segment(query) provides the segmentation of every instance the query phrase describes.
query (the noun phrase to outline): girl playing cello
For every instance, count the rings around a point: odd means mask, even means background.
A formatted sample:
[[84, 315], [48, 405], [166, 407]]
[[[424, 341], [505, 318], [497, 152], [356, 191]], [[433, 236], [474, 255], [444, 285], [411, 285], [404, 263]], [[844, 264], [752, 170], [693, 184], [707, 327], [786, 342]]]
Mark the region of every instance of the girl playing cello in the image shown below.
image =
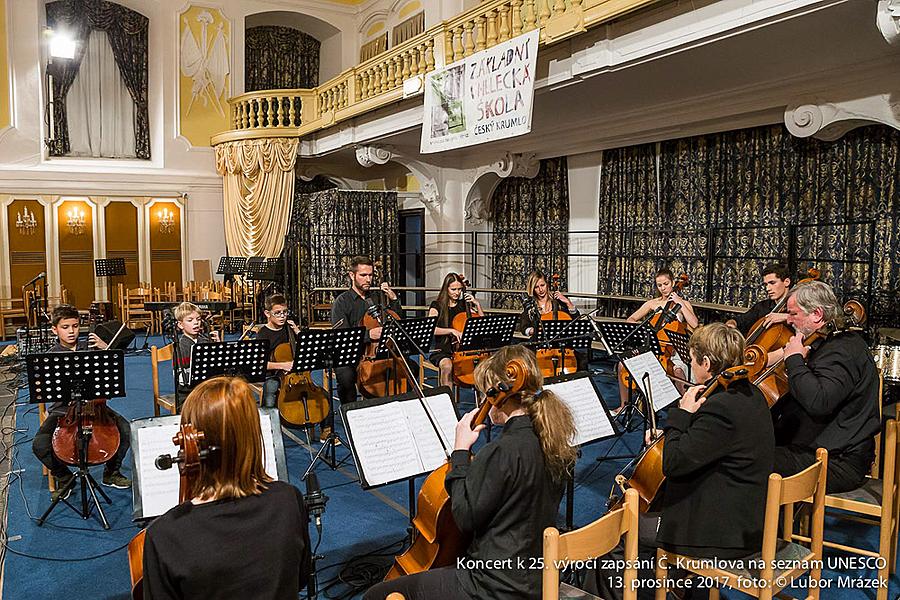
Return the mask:
[[519, 330], [526, 335], [530, 337], [534, 336], [537, 330], [541, 316], [553, 312], [555, 303], [559, 312], [563, 312], [573, 318], [578, 316], [579, 311], [572, 301], [565, 296], [559, 290], [550, 291], [548, 286], [547, 279], [543, 272], [538, 269], [530, 273], [526, 282], [526, 292], [529, 297], [534, 299], [537, 309], [536, 313], [526, 308], [520, 317]]
[[466, 291], [463, 299], [463, 292], [465, 279], [463, 275], [450, 272], [444, 279], [437, 299], [431, 303], [427, 316], [438, 316], [435, 332], [435, 351], [429, 355], [429, 361], [440, 368], [439, 379], [441, 386], [452, 386], [453, 350], [453, 345], [459, 341], [463, 332], [452, 327], [455, 317], [461, 314], [466, 314], [466, 303], [472, 306], [472, 313], [478, 316], [483, 316], [483, 311], [479, 302], [472, 294]]
[[[537, 600], [541, 597], [541, 570], [526, 567], [542, 555], [542, 536], [544, 528], [555, 523], [566, 480], [571, 475], [577, 451], [568, 444], [574, 434], [574, 422], [568, 409], [553, 392], [542, 389], [543, 379], [532, 352], [523, 346], [505, 346], [475, 368], [476, 388], [485, 395], [508, 394], [505, 402], [490, 409], [491, 422], [504, 427], [501, 436], [486, 445], [472, 458], [471, 450], [485, 426], [480, 424], [473, 430], [471, 425], [477, 409], [465, 414], [457, 426], [455, 442], [445, 486], [450, 497], [453, 517], [460, 529], [475, 535], [461, 563], [466, 568], [444, 567], [380, 583], [366, 591], [365, 600], [382, 600], [391, 592], [401, 592], [407, 600], [439, 598], [443, 600], [489, 598], [496, 600], [530, 599]], [[518, 377], [510, 377], [514, 365]]]

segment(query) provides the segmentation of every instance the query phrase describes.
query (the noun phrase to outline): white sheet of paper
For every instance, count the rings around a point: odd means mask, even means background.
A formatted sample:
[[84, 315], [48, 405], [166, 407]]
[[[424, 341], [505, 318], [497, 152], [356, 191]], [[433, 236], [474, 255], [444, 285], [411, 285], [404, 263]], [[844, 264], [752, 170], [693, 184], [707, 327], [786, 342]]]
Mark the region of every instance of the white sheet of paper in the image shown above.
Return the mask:
[[271, 420], [269, 415], [260, 413], [260, 423], [262, 431], [264, 455], [264, 469], [267, 475], [274, 480], [278, 480], [277, 467], [275, 457], [275, 451]]
[[[414, 438], [424, 470], [431, 471], [443, 465], [447, 458], [444, 448], [437, 436], [427, 414], [418, 399], [400, 402], [406, 416], [408, 424]], [[455, 437], [455, 429], [457, 422], [451, 399], [447, 393], [441, 395], [426, 397], [426, 403], [441, 432], [448, 451], [452, 451]]]
[[598, 397], [589, 377], [581, 377], [576, 379], [549, 384], [545, 384], [545, 388], [551, 390], [558, 395], [563, 403], [567, 405], [573, 415], [576, 431], [574, 439], [570, 442], [572, 446], [578, 446], [585, 443], [615, 435], [616, 431], [607, 413], [601, 404], [602, 400]]
[[171, 441], [180, 428], [177, 424], [151, 427], [145, 427], [138, 430], [139, 462], [141, 466], [140, 491], [144, 517], [152, 517], [161, 515], [178, 504], [180, 477], [177, 467], [162, 471], [155, 467], [155, 459], [162, 454], [177, 455], [178, 447]]
[[408, 426], [404, 426], [407, 422], [406, 414], [400, 402], [392, 402], [387, 404], [347, 411], [347, 426], [352, 433], [359, 469], [369, 485], [373, 486], [421, 474], [424, 470], [412, 433]]
[[[672, 382], [667, 375], [659, 360], [653, 353], [649, 351], [623, 361], [638, 386], [648, 397], [652, 396], [655, 411], [662, 410], [681, 397]], [[643, 379], [645, 373], [649, 373], [649, 381], [652, 394], [648, 394], [644, 387]]]

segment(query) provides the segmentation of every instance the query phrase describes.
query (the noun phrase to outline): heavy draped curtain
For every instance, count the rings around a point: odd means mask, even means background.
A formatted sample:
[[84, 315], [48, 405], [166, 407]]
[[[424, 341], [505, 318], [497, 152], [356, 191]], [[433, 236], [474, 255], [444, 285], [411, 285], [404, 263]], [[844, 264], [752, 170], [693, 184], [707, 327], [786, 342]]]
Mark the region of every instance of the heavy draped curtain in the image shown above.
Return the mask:
[[47, 26], [55, 30], [66, 30], [77, 43], [74, 59], [55, 59], [49, 71], [53, 76], [55, 139], [50, 145], [50, 155], [63, 156], [70, 152], [68, 117], [65, 99], [82, 62], [91, 30], [103, 30], [108, 37], [115, 59], [126, 87], [134, 102], [135, 155], [139, 158], [150, 159], [150, 144], [148, 94], [148, 39], [149, 19], [130, 9], [105, 0], [58, 0], [46, 4]]
[[303, 309], [308, 305], [311, 290], [318, 287], [343, 287], [348, 285], [349, 259], [356, 255], [366, 255], [381, 263], [378, 276], [383, 281], [396, 281], [398, 258], [398, 198], [396, 192], [379, 192], [334, 189], [296, 194], [288, 234], [288, 246], [285, 251], [287, 270], [296, 272], [289, 280], [298, 282], [298, 312], [305, 316]]
[[[493, 228], [491, 238], [491, 287], [501, 289], [522, 289], [530, 272], [535, 269], [541, 269], [549, 276], [554, 273], [559, 273], [561, 286], [565, 287], [567, 268], [569, 205], [566, 157], [541, 160], [539, 172], [534, 178], [510, 177], [500, 183], [491, 198], [490, 211]], [[491, 295], [493, 307], [516, 308], [521, 304], [518, 294], [495, 294]]]
[[281, 254], [291, 214], [291, 208], [294, 192], [294, 168], [299, 140], [292, 138], [265, 138], [261, 139], [227, 143], [216, 146], [216, 166], [218, 173], [224, 176], [224, 207], [226, 242], [230, 254], [238, 256], [256, 256], [277, 257]]
[[[835, 142], [794, 138], [781, 124], [707, 135], [604, 152], [599, 204], [600, 212], [599, 233], [601, 264], [598, 285], [600, 293], [651, 295], [652, 273], [665, 262], [692, 275], [689, 297], [737, 305], [748, 305], [760, 298], [759, 269], [766, 263], [790, 258], [798, 274], [815, 265], [823, 270], [823, 280], [835, 286], [839, 294], [863, 296], [872, 280], [874, 310], [882, 315], [897, 312], [896, 288], [900, 282], [900, 263], [896, 247], [900, 241], [900, 132], [882, 125], [856, 129]], [[634, 273], [633, 287], [629, 288], [626, 273]], [[866, 267], [870, 260], [875, 265], [871, 274]], [[872, 220], [874, 225], [853, 222]]]
[[312, 88], [318, 86], [319, 70], [320, 42], [311, 36], [297, 29], [281, 26], [258, 26], [246, 29], [245, 48], [246, 63], [245, 76], [245, 88], [247, 92], [269, 89], [281, 89]]

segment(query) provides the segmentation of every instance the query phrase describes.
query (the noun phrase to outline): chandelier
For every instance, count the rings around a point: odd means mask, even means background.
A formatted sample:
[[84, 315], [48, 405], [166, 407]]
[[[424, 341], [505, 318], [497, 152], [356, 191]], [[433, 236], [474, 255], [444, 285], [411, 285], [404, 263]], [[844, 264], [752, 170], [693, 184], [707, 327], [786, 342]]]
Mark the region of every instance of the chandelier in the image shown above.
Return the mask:
[[84, 232], [85, 218], [85, 214], [83, 210], [75, 208], [72, 208], [67, 211], [67, 225], [71, 234], [76, 235], [80, 235]]
[[173, 233], [175, 221], [175, 213], [167, 208], [165, 208], [158, 212], [159, 228], [160, 233], [165, 234]]
[[16, 219], [16, 227], [21, 235], [30, 235], [34, 233], [37, 225], [37, 222], [33, 211], [29, 211], [27, 207], [23, 207], [23, 212], [17, 212]]

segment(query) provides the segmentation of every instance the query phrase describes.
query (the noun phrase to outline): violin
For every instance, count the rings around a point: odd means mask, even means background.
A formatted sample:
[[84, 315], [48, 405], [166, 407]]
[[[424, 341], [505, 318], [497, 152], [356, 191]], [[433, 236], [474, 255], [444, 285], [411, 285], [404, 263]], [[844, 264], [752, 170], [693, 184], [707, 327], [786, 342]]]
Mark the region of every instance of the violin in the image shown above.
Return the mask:
[[[404, 367], [398, 358], [393, 356], [382, 359], [375, 359], [379, 342], [374, 340], [367, 345], [360, 363], [357, 368], [357, 384], [362, 395], [369, 398], [376, 397], [383, 397], [407, 392], [407, 385], [406, 378], [402, 376], [404, 372]], [[399, 315], [392, 310], [374, 305], [364, 315], [360, 323], [368, 330], [385, 326], [386, 314], [399, 321]], [[380, 261], [376, 261], [374, 267], [376, 275], [381, 265]], [[376, 287], [375, 277], [371, 286]]]
[[[182, 423], [172, 442], [180, 448], [176, 458], [171, 462], [177, 462], [180, 474], [179, 491], [179, 504], [190, 500], [189, 494], [194, 482], [199, 475], [201, 463], [216, 447], [207, 447], [204, 432], [196, 430], [191, 423]], [[128, 544], [128, 555], [132, 589], [132, 599], [137, 600], [143, 600], [143, 558], [146, 529], [142, 529]]]
[[[405, 552], [395, 557], [394, 563], [385, 577], [385, 581], [453, 564], [466, 550], [471, 540], [471, 535], [460, 531], [453, 518], [450, 499], [445, 486], [445, 481], [450, 465], [449, 461], [434, 471], [425, 480], [418, 494], [416, 515], [413, 520], [415, 539]], [[506, 373], [509, 383], [502, 383], [486, 392], [484, 401], [470, 424], [473, 430], [485, 420], [492, 406], [500, 407], [511, 397], [520, 392], [526, 381], [527, 367], [519, 360], [512, 360], [507, 364]]]
[[[312, 423], [319, 423], [327, 417], [331, 410], [327, 392], [313, 382], [309, 371], [286, 373], [282, 375], [277, 404], [281, 418], [288, 423], [299, 427]], [[289, 342], [280, 344], [275, 348], [272, 359], [276, 362], [293, 362], [296, 350], [296, 338], [293, 330], [287, 323]]]
[[[790, 390], [783, 356], [772, 365], [766, 368], [754, 378], [753, 383], [763, 392], [770, 408], [774, 406]], [[826, 326], [804, 337], [802, 345], [807, 346], [818, 340], [826, 338], [838, 332], [864, 325], [866, 320], [865, 308], [857, 300], [850, 300], [843, 305], [843, 312], [846, 320], [842, 327], [833, 321], [829, 322]], [[757, 344], [752, 344], [745, 349], [745, 359], [749, 353], [760, 354], [767, 357], [768, 351]]]
[[[477, 352], [454, 352], [452, 358], [453, 367], [452, 376], [455, 383], [463, 387], [474, 387], [474, 370], [479, 363], [489, 357], [489, 353]], [[469, 282], [463, 274], [457, 274], [457, 279], [463, 286], [459, 301], [464, 303], [466, 312], [457, 314], [453, 319], [451, 327], [458, 331], [463, 331], [467, 319], [480, 317], [481, 315], [473, 313], [469, 304], [465, 299], [465, 295], [469, 286]]]
[[[609, 510], [620, 508], [624, 504], [624, 492], [628, 489], [635, 489], [639, 496], [639, 510], [646, 513], [655, 498], [665, 479], [663, 467], [664, 435], [660, 435], [648, 445], [637, 459], [633, 467], [631, 476], [626, 480], [621, 474], [616, 479], [622, 490], [623, 494]], [[752, 352], [745, 355], [745, 364], [726, 369], [717, 375], [715, 379], [703, 392], [700, 397], [705, 399], [721, 389], [725, 390], [737, 381], [753, 379], [765, 366], [765, 355]], [[651, 430], [656, 431], [655, 412], [650, 406], [647, 411], [651, 416]]]
[[[785, 323], [777, 323], [767, 327], [765, 323], [768, 314], [755, 322], [749, 331], [747, 337], [747, 345], [756, 345], [768, 352], [785, 346], [793, 334], [793, 329]], [[820, 271], [814, 268], [810, 268], [807, 273], [807, 277], [799, 281], [798, 284], [820, 279]], [[788, 294], [787, 292], [779, 301], [769, 314], [783, 312], [787, 302]]]
[[[543, 348], [536, 351], [537, 362], [545, 378], [577, 372], [577, 360], [573, 350], [569, 348], [561, 350], [557, 348]], [[540, 320], [544, 321], [555, 320], [570, 321], [573, 317], [566, 311], [560, 311], [559, 302], [555, 296], [559, 289], [560, 275], [555, 273], [551, 277], [550, 294], [551, 304], [551, 310], [546, 313], [541, 314]]]

